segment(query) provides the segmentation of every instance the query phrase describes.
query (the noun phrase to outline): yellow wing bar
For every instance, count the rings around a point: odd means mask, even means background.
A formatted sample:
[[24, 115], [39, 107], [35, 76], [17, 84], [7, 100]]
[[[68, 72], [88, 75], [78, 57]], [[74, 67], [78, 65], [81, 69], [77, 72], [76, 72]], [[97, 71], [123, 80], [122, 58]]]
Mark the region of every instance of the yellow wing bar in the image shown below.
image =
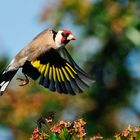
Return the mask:
[[38, 60], [31, 62], [32, 66], [38, 69], [38, 70], [42, 75], [43, 73], [45, 78], [48, 74], [48, 76], [51, 81], [52, 77], [55, 82], [57, 78], [59, 82], [64, 81], [65, 81], [65, 77], [66, 79], [66, 80], [70, 81], [70, 77], [74, 79], [75, 79], [75, 76], [73, 75], [77, 74], [74, 68], [68, 63], [66, 63], [66, 65], [62, 67], [55, 67], [53, 64], [51, 67], [50, 63], [45, 64], [41, 64], [40, 61], [41, 60]]

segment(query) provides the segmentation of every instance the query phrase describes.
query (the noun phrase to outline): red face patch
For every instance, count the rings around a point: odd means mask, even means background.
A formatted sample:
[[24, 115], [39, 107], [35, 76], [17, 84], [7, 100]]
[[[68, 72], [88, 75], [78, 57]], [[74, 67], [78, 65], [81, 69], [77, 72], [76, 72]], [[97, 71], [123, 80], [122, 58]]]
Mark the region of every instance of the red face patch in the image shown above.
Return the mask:
[[67, 39], [63, 38], [61, 39], [61, 43], [65, 43], [63, 42]]
[[62, 31], [66, 34], [71, 34], [73, 33], [69, 30], [64, 30]]

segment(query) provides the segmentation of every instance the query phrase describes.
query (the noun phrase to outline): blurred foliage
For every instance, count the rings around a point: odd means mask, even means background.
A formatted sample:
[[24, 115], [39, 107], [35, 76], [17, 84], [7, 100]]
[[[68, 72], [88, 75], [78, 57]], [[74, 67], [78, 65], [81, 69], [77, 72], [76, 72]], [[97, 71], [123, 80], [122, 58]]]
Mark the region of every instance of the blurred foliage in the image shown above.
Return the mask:
[[[140, 3], [138, 0], [84, 0], [56, 0], [51, 2], [51, 5], [46, 4], [41, 12], [40, 18], [40, 22], [45, 24], [50, 22], [54, 29], [65, 28], [72, 30], [76, 36], [77, 48], [73, 48], [73, 54], [75, 58], [81, 57], [81, 53], [84, 47], [84, 52], [82, 55], [87, 59], [84, 64], [87, 73], [94, 77], [96, 81], [87, 92], [81, 95], [73, 96], [61, 95], [50, 92], [34, 83], [30, 83], [30, 86], [22, 87], [18, 87], [19, 83], [15, 82], [0, 99], [0, 124], [12, 128], [17, 140], [23, 140], [28, 139], [36, 124], [35, 120], [42, 114], [42, 115], [49, 111], [53, 111], [58, 114], [56, 121], [61, 119], [73, 121], [77, 118], [83, 118], [87, 122], [86, 127], [86, 132], [89, 137], [100, 133], [105, 138], [109, 137], [119, 130], [121, 125], [121, 130], [127, 125], [125, 121], [121, 121], [120, 111], [126, 107], [130, 109], [140, 122], [140, 112], [133, 104], [133, 98], [137, 95], [136, 92], [140, 83], [140, 79], [136, 76], [134, 77], [131, 71], [132, 65], [127, 63], [129, 55], [134, 51], [140, 54], [140, 9], [139, 11]], [[0, 72], [6, 66], [8, 59], [3, 57], [0, 61]], [[95, 41], [99, 41], [99, 48]]]

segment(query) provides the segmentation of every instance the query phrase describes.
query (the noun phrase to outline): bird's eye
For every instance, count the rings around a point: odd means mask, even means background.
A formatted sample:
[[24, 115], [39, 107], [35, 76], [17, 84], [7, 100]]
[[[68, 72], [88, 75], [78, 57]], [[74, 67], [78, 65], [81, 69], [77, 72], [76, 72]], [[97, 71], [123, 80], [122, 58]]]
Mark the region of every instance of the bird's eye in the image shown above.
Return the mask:
[[68, 35], [68, 34], [62, 32], [62, 36], [65, 37], [69, 36]]

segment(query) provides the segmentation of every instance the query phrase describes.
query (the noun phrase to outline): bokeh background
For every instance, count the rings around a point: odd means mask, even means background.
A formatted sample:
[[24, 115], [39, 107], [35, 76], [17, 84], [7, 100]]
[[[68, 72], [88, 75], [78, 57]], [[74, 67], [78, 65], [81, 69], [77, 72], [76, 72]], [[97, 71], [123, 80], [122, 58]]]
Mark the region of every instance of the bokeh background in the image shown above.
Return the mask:
[[[0, 97], [0, 140], [22, 140], [29, 139], [33, 130], [36, 126], [36, 120], [42, 115], [49, 111], [56, 112], [56, 120], [68, 120], [72, 121], [78, 118], [83, 118], [87, 123], [86, 127], [87, 135], [90, 136], [99, 133], [105, 137], [109, 137], [122, 130], [129, 125], [136, 126], [140, 125], [140, 0], [57, 0], [26, 0], [22, 1], [16, 0], [4, 0], [0, 2], [0, 71], [2, 71], [18, 51], [25, 46], [39, 33], [43, 30], [49, 27], [56, 30], [61, 29], [70, 29], [76, 37], [78, 39], [69, 44], [67, 48], [77, 63], [97, 81], [86, 91], [82, 94], [76, 96], [64, 95], [51, 92], [41, 87], [35, 82], [31, 81], [29, 85], [23, 87], [19, 87], [19, 81], [13, 80], [10, 86], [2, 97]], [[17, 76], [22, 77], [20, 70]]]

